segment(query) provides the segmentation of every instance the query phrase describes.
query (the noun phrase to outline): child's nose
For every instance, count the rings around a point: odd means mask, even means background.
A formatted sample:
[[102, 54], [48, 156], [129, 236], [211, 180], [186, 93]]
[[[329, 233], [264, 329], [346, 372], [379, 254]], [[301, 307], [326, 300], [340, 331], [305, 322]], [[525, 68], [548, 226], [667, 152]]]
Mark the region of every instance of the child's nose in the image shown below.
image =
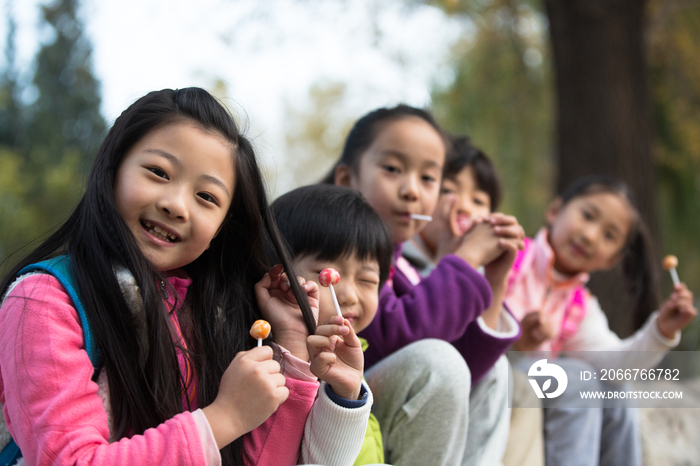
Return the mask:
[[354, 286], [346, 280], [344, 284], [342, 280], [338, 284], [334, 285], [335, 290], [339, 305], [344, 307], [347, 306], [351, 306], [357, 303], [358, 301], [357, 293]]
[[409, 175], [406, 176], [402, 185], [400, 194], [401, 198], [410, 201], [414, 201], [418, 199], [418, 182], [417, 177]]
[[188, 211], [184, 194], [184, 193], [175, 189], [160, 197], [157, 208], [165, 213], [170, 218], [183, 220], [187, 220], [188, 216]]

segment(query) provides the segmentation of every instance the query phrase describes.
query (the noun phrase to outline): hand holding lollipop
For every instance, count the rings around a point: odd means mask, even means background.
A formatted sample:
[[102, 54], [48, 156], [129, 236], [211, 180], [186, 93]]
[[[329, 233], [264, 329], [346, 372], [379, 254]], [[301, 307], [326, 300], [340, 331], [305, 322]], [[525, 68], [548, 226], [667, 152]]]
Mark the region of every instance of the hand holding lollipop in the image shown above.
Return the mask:
[[266, 321], [261, 319], [254, 322], [249, 333], [252, 337], [257, 339], [258, 343], [257, 346], [261, 348], [263, 340], [269, 336], [271, 329], [271, 325]]
[[340, 280], [340, 276], [336, 269], [331, 268], [327, 268], [322, 270], [319, 274], [319, 282], [322, 286], [331, 288], [330, 289], [333, 300], [338, 316], [342, 317], [342, 315], [333, 286], [335, 284], [337, 284]]
[[678, 260], [676, 256], [672, 255], [667, 255], [663, 261], [663, 268], [670, 272], [674, 285], [679, 285], [680, 283], [679, 277], [676, 268], [678, 265]]

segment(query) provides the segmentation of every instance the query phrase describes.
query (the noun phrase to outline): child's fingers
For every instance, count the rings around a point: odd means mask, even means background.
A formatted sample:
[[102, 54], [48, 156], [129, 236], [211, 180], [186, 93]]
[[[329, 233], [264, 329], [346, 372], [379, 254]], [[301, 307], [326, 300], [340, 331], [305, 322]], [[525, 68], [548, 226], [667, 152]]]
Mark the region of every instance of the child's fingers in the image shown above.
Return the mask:
[[500, 237], [504, 238], [521, 239], [521, 241], [524, 237], [524, 231], [522, 227], [518, 224], [510, 224], [508, 225], [494, 225], [494, 233]]
[[237, 356], [250, 358], [256, 361], [260, 361], [271, 360], [273, 356], [273, 351], [271, 347], [267, 346], [260, 346], [247, 351], [243, 351], [239, 352]]
[[347, 346], [352, 348], [361, 347], [361, 342], [357, 336], [350, 322], [346, 319], [344, 319], [344, 323], [343, 327], [348, 327], [348, 333], [343, 336], [343, 343]]
[[323, 377], [328, 370], [329, 367], [337, 362], [337, 356], [332, 352], [321, 352], [316, 357], [311, 360], [310, 365], [311, 372], [318, 377]]
[[[343, 336], [347, 335], [351, 332], [352, 328], [346, 319], [343, 324], [331, 324], [327, 323], [323, 325], [317, 327], [316, 331], [316, 335], [319, 335], [329, 337], [335, 335]], [[339, 319], [341, 317], [335, 316]]]
[[271, 275], [272, 281], [277, 281], [283, 273], [284, 269], [282, 265], [280, 264], [276, 264], [270, 269], [269, 274]]
[[307, 348], [309, 351], [309, 357], [312, 358], [323, 352], [333, 352], [335, 349], [335, 344], [336, 340], [325, 336], [315, 335], [311, 335], [307, 337]]

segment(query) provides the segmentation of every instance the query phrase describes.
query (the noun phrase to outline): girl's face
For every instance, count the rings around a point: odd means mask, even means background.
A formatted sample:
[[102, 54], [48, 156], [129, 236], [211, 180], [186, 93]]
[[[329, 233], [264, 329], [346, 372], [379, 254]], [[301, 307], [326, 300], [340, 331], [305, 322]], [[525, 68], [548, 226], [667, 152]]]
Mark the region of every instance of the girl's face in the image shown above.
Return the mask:
[[[491, 212], [491, 199], [488, 193], [478, 187], [473, 166], [469, 165], [458, 172], [456, 176], [444, 179], [437, 211], [442, 211], [447, 208], [445, 204], [450, 202], [450, 196], [454, 197], [456, 216], [453, 224], [449, 225], [452, 232], [462, 234], [470, 228], [473, 218], [487, 218]], [[432, 250], [436, 249], [445, 226], [444, 220], [435, 219], [424, 228], [421, 234], [428, 247]]]
[[[307, 280], [319, 283], [319, 274], [323, 269], [331, 267], [339, 272], [341, 280], [333, 286], [343, 317], [349, 320], [355, 332], [359, 332], [367, 327], [375, 316], [378, 306], [380, 273], [380, 268], [377, 259], [362, 260], [354, 256], [343, 257], [330, 261], [323, 261], [311, 256], [303, 256], [296, 258], [294, 262], [297, 272]], [[324, 324], [332, 315], [337, 315], [329, 288], [324, 287], [319, 285], [319, 324]]]
[[547, 220], [549, 224], [549, 242], [555, 253], [555, 269], [561, 273], [571, 275], [582, 272], [591, 272], [610, 269], [621, 259], [624, 246], [630, 233], [633, 217], [632, 209], [626, 199], [614, 193], [600, 192], [575, 197], [562, 207], [560, 200], [555, 201], [547, 211]]
[[232, 146], [219, 134], [205, 130], [193, 123], [178, 122], [155, 129], [138, 141], [124, 156], [115, 174], [114, 193], [117, 209], [134, 236], [142, 252], [157, 270], [166, 271], [182, 267], [192, 262], [202, 254], [216, 235], [231, 205], [235, 184], [235, 172]]
[[438, 200], [442, 168], [445, 160], [445, 148], [442, 137], [429, 123], [418, 117], [411, 116], [386, 123], [382, 126], [372, 144], [361, 156], [357, 172], [346, 166], [337, 167], [335, 180], [336, 184], [359, 190], [388, 226], [394, 244], [407, 240], [426, 225], [425, 221], [411, 219], [410, 214], [432, 215]]

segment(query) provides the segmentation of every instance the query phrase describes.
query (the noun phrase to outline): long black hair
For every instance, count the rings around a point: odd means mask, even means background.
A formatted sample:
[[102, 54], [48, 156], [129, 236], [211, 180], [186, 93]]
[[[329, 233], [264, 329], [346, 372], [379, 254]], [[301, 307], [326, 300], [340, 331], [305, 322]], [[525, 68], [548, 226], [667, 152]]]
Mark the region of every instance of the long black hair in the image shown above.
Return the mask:
[[320, 182], [326, 184], [334, 184], [336, 169], [341, 165], [347, 166], [357, 173], [361, 157], [372, 144], [383, 127], [388, 123], [410, 117], [416, 117], [422, 119], [435, 129], [438, 134], [444, 139], [444, 133], [429, 111], [404, 104], [400, 104], [393, 107], [385, 107], [376, 109], [366, 114], [354, 123], [345, 141], [341, 157], [326, 176]]
[[[151, 131], [169, 124], [187, 122], [221, 135], [232, 145], [236, 182], [231, 206], [218, 235], [202, 255], [184, 268], [192, 279], [183, 308], [183, 332], [189, 337], [186, 355], [194, 365], [197, 377], [199, 406], [204, 407], [216, 398], [222, 375], [238, 351], [250, 349], [249, 327], [260, 315], [254, 294], [254, 285], [270, 267], [267, 251], [273, 249], [288, 274], [295, 276], [289, 257], [282, 244], [268, 204], [264, 185], [252, 145], [240, 132], [229, 112], [210, 93], [198, 88], [154, 91], [137, 100], [119, 116], [102, 143], [91, 171], [84, 196], [67, 221], [44, 242], [9, 271], [0, 285], [0, 295], [4, 294], [20, 269], [29, 264], [67, 252], [71, 257], [73, 273], [108, 376], [113, 417], [113, 436], [118, 439], [143, 432], [162, 423], [183, 411], [183, 381], [172, 336], [170, 322], [163, 301], [165, 290], [159, 285], [166, 282], [159, 271], [154, 270], [137, 245], [135, 239], [116, 209], [113, 191], [115, 174], [123, 157], [132, 146]], [[132, 272], [140, 291], [148, 340], [146, 348], [136, 337], [138, 326], [120, 290], [113, 268], [117, 263]], [[315, 322], [304, 293], [295, 279], [290, 281], [310, 333], [315, 332]], [[225, 464], [242, 464], [242, 442], [241, 438], [221, 451]], [[145, 364], [134, 364], [136, 354]]]
[[573, 183], [560, 194], [561, 201], [563, 206], [573, 199], [595, 193], [611, 193], [626, 199], [631, 209], [632, 224], [622, 252], [622, 271], [629, 293], [633, 296], [635, 311], [635, 325], [640, 328], [651, 312], [657, 308], [659, 302], [658, 289], [658, 277], [653, 254], [653, 245], [650, 233], [640, 214], [634, 195], [628, 185], [618, 178], [606, 175], [591, 175], [579, 179]]

